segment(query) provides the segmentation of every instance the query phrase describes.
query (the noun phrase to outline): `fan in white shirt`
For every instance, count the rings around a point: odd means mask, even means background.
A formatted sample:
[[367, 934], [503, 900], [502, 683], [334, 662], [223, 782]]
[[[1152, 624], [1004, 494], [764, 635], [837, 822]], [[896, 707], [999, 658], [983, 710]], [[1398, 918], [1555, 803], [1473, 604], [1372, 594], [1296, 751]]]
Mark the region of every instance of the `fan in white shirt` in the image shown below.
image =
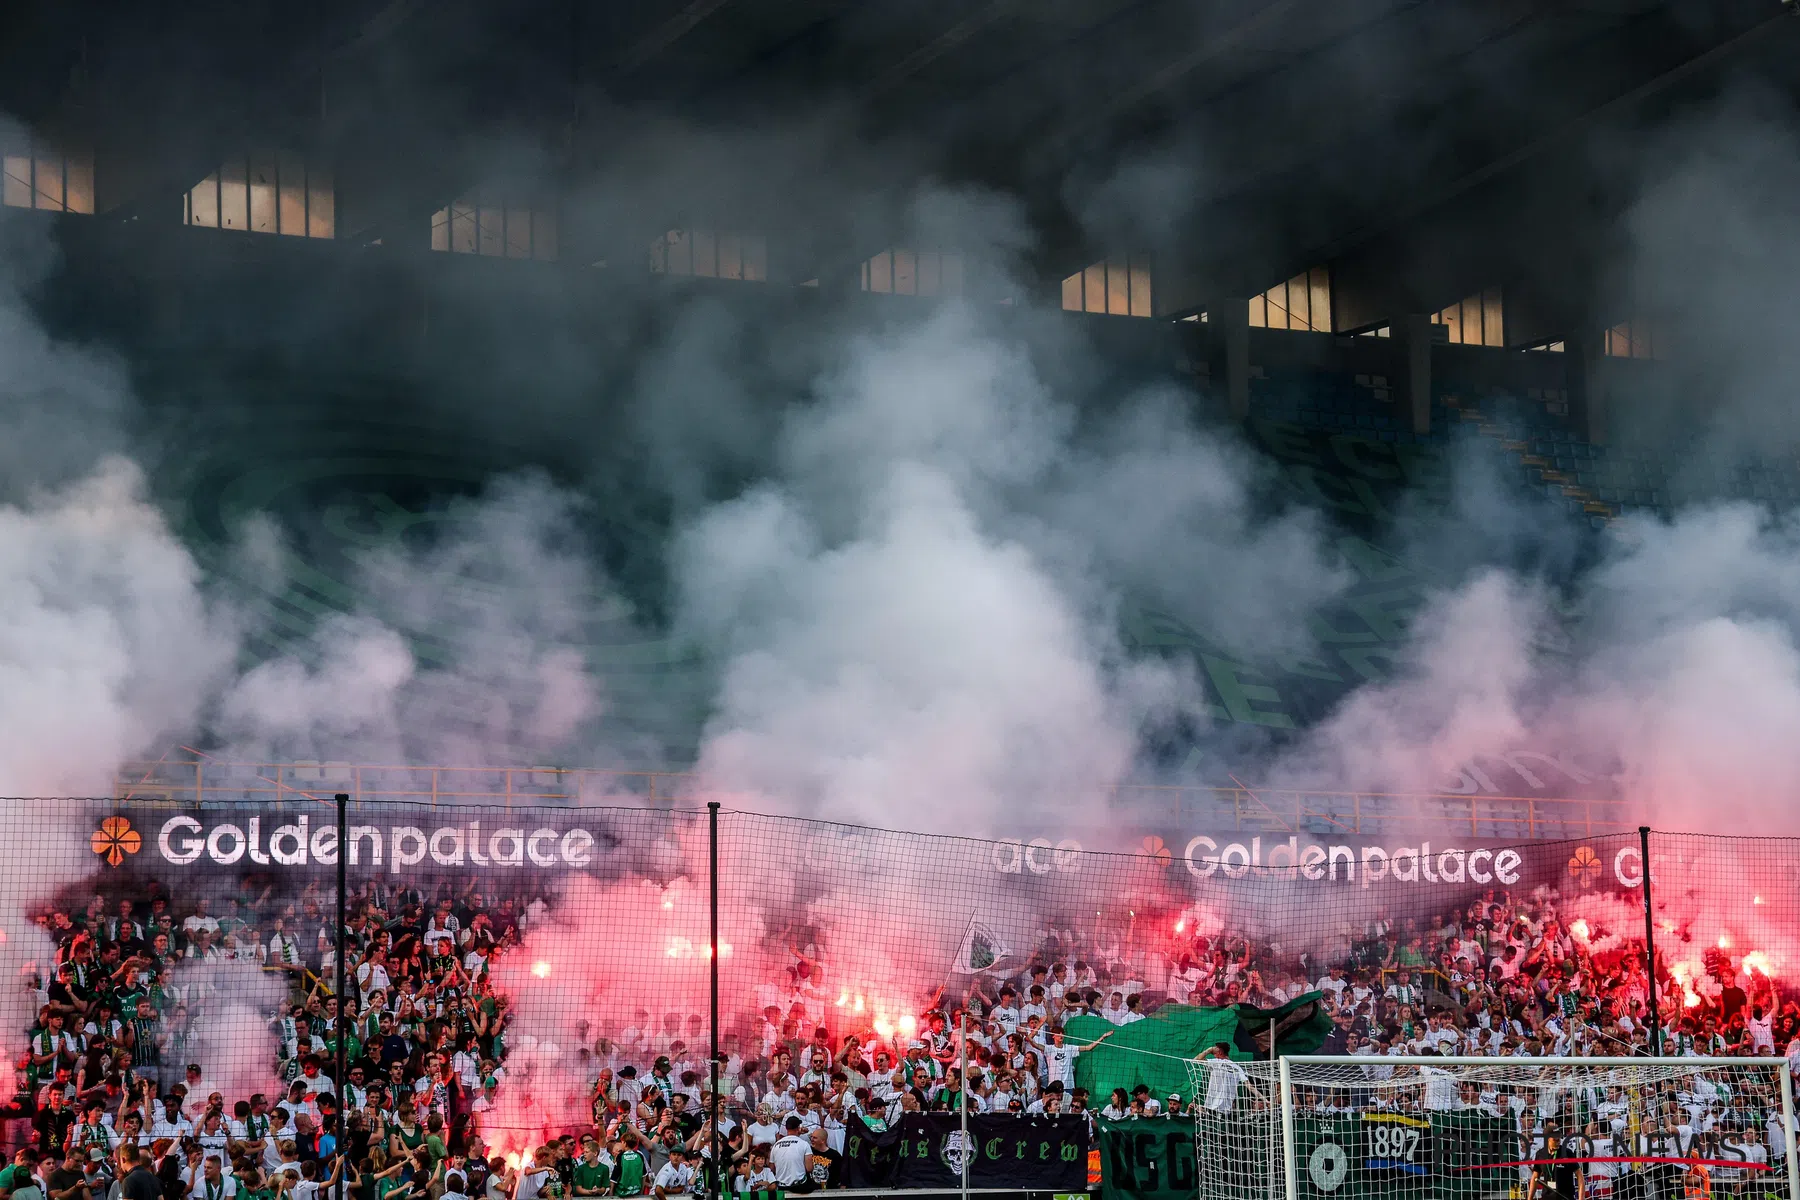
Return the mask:
[[191, 1136], [193, 1129], [192, 1123], [181, 1113], [179, 1101], [172, 1099], [165, 1102], [164, 1111], [158, 1115], [149, 1127], [148, 1134], [152, 1140], [167, 1138], [179, 1143], [181, 1139]]
[[[1760, 1005], [1753, 1006], [1745, 1018], [1745, 1027], [1751, 1036], [1753, 1051], [1759, 1055], [1774, 1055], [1773, 1019], [1775, 1014], [1773, 1010], [1763, 1011]], [[1754, 1015], [1760, 1011], [1764, 1013], [1761, 1017]]]
[[1247, 1072], [1243, 1066], [1229, 1058], [1229, 1047], [1220, 1042], [1200, 1057], [1207, 1069], [1207, 1082], [1204, 1106], [1216, 1112], [1228, 1112], [1235, 1106], [1240, 1086], [1246, 1087], [1260, 1100], [1260, 1093], [1249, 1081]]
[[1060, 1082], [1066, 1092], [1072, 1092], [1075, 1086], [1074, 1064], [1080, 1054], [1090, 1051], [1112, 1036], [1114, 1030], [1109, 1030], [1093, 1041], [1081, 1046], [1067, 1045], [1060, 1030], [1051, 1034], [1051, 1040], [1046, 1041], [1041, 1037], [1031, 1042], [1039, 1051], [1043, 1063], [1046, 1082]]
[[695, 1175], [694, 1167], [688, 1163], [685, 1149], [680, 1146], [670, 1148], [670, 1158], [657, 1173], [654, 1182], [654, 1195], [657, 1200], [663, 1200], [691, 1192]]
[[362, 992], [363, 1002], [367, 1004], [372, 993], [379, 991], [385, 994], [391, 986], [391, 980], [383, 962], [376, 960], [366, 961], [356, 968], [355, 977]]
[[299, 969], [301, 959], [297, 941], [292, 934], [284, 929], [279, 929], [272, 935], [267, 945], [267, 954], [266, 961], [271, 965]]
[[1767, 1164], [1769, 1160], [1769, 1149], [1761, 1140], [1755, 1127], [1751, 1126], [1738, 1135], [1726, 1135], [1722, 1145], [1723, 1156], [1727, 1158], [1740, 1158], [1747, 1166], [1742, 1167], [1718, 1168], [1715, 1176], [1722, 1181], [1737, 1183], [1753, 1174], [1762, 1175], [1756, 1168]]
[[1421, 1066], [1418, 1071], [1424, 1080], [1423, 1107], [1433, 1111], [1452, 1111], [1459, 1107], [1459, 1090], [1457, 1078], [1452, 1071], [1430, 1066]]
[[206, 1157], [202, 1173], [190, 1180], [189, 1195], [193, 1200], [233, 1200], [237, 1193], [237, 1184], [232, 1176], [223, 1171], [223, 1156], [210, 1154]]
[[772, 1146], [782, 1136], [782, 1127], [775, 1119], [774, 1110], [765, 1104], [758, 1107], [755, 1120], [746, 1126], [746, 1145], [753, 1147], [759, 1145]]

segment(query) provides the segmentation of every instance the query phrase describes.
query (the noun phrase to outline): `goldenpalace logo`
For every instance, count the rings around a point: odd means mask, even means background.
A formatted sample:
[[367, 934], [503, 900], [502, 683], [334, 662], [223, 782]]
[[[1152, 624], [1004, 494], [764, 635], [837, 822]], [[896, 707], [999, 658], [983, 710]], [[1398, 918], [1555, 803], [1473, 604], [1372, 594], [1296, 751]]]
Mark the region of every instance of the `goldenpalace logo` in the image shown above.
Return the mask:
[[1568, 864], [1568, 872], [1579, 884], [1583, 888], [1593, 886], [1599, 879], [1603, 869], [1602, 863], [1597, 853], [1590, 847], [1583, 845], [1576, 849]]
[[121, 865], [126, 856], [138, 853], [142, 846], [142, 837], [132, 826], [128, 818], [121, 816], [111, 816], [102, 820], [97, 830], [90, 837], [90, 849], [115, 868]]

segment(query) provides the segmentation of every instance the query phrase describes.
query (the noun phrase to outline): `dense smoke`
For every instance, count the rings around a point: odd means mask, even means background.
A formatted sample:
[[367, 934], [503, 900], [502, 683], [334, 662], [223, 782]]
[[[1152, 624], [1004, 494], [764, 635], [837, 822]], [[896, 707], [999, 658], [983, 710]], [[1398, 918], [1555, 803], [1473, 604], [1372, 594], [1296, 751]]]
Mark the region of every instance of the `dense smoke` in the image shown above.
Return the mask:
[[[537, 475], [497, 478], [479, 498], [452, 504], [432, 522], [442, 531], [436, 540], [417, 547], [407, 542], [367, 552], [356, 563], [362, 607], [325, 623], [303, 656], [275, 658], [249, 669], [223, 695], [216, 729], [236, 758], [270, 762], [301, 758], [390, 763], [423, 762], [456, 765], [525, 764], [565, 749], [603, 707], [601, 688], [584, 661], [587, 627], [618, 603], [576, 545], [571, 516], [578, 500]], [[284, 550], [277, 544], [261, 551], [279, 571]]]
[[1720, 829], [1764, 834], [1794, 831], [1790, 797], [1800, 769], [1787, 729], [1800, 713], [1800, 670], [1792, 589], [1800, 552], [1788, 519], [1746, 503], [1686, 510], [1669, 521], [1626, 519], [1576, 590], [1577, 622], [1556, 612], [1541, 584], [1490, 571], [1440, 593], [1416, 618], [1408, 654], [1392, 680], [1358, 690], [1278, 764], [1275, 779], [1318, 786], [1331, 782], [1374, 791], [1428, 792], [1473, 759], [1529, 749], [1566, 757], [1614, 778], [1619, 791], [1651, 825], [1674, 830]]
[[1792, 217], [1792, 198], [1800, 184], [1800, 132], [1791, 98], [1757, 88], [1736, 87], [1716, 104], [1689, 111], [1643, 135], [1636, 160], [1626, 166], [1639, 180], [1639, 191], [1624, 216], [1620, 233], [1625, 250], [1612, 279], [1614, 310], [1632, 314], [1662, 346], [1667, 368], [1633, 381], [1615, 400], [1613, 421], [1623, 439], [1685, 436], [1692, 439], [1682, 482], [1710, 494], [1730, 494], [1734, 467], [1757, 458], [1790, 456], [1800, 438], [1793, 400], [1800, 355], [1789, 333], [1800, 296], [1800, 235]]
[[[1237, 434], [1206, 427], [1195, 395], [1171, 383], [1117, 384], [1056, 315], [969, 299], [877, 317], [840, 317], [776, 341], [767, 354], [806, 361], [796, 392], [767, 407], [729, 369], [744, 354], [731, 321], [697, 301], [661, 343], [623, 371], [631, 445], [668, 471], [667, 615], [639, 614], [585, 540], [582, 488], [535, 473], [505, 475], [433, 513], [420, 536], [354, 557], [357, 600], [278, 655], [239, 661], [261, 616], [205, 580], [128, 459], [134, 406], [122, 373], [104, 356], [56, 342], [33, 320], [22, 292], [49, 252], [10, 229], [0, 279], [0, 386], [23, 431], [0, 517], [0, 582], [15, 600], [0, 617], [0, 790], [15, 795], [106, 794], [121, 763], [194, 737], [227, 757], [511, 765], [656, 757], [668, 748], [607, 745], [594, 730], [614, 700], [587, 647], [600, 613], [674, 638], [710, 663], [705, 729], [694, 762], [705, 788], [747, 808], [920, 832], [996, 835], [1020, 818], [1103, 811], [1111, 788], [1141, 773], [1147, 734], [1176, 727], [1201, 746], [1242, 743], [1210, 710], [1191, 662], [1135, 653], [1118, 630], [1128, 602], [1173, 611], [1250, 658], [1308, 652], [1308, 617], [1351, 583], [1325, 516], [1290, 498]], [[1354, 690], [1314, 729], [1259, 744], [1244, 773], [1256, 785], [1430, 793], [1474, 759], [1528, 750], [1584, 762], [1663, 828], [1791, 831], [1800, 760], [1791, 732], [1800, 720], [1800, 545], [1788, 516], [1740, 503], [1624, 520], [1598, 539], [1582, 574], [1557, 579], [1517, 563], [1523, 542], [1567, 543], [1566, 529], [1494, 492], [1509, 552], [1444, 568], [1390, 676]], [[1729, 413], [1762, 414], [1792, 391], [1791, 341], [1756, 314], [1793, 311], [1796, 233], [1768, 188], [1737, 185], [1793, 135], [1768, 123], [1720, 143], [1702, 126], [1661, 146], [1640, 203], [1627, 215], [1635, 278], [1652, 306], [1680, 315], [1671, 280], [1733, 320], [1685, 325]], [[697, 1014], [704, 975], [699, 848], [690, 841], [608, 878], [571, 878], [500, 975], [517, 1008], [519, 1067], [569, 1088], [574, 1005]], [[737, 982], [780, 973], [801, 930], [896, 1019], [951, 971], [959, 948], [932, 891], [866, 844], [823, 846], [818, 872], [731, 871]], [[910, 209], [933, 243], [959, 246], [985, 293], [1016, 300], [1026, 226], [1009, 200], [929, 190]], [[49, 878], [76, 881], [92, 866], [79, 837], [15, 810], [5, 833]], [[240, 553], [279, 577], [306, 553], [270, 516], [233, 531]], [[51, 949], [18, 912], [0, 912], [7, 970], [47, 960]], [[859, 941], [842, 914], [875, 910], [929, 934], [920, 945]], [[583, 921], [595, 911], [624, 922], [634, 940], [597, 955]], [[1435, 557], [1433, 534], [1401, 530], [1394, 552]], [[1020, 900], [996, 924], [1029, 931], [1036, 915]], [[639, 969], [647, 945], [670, 961], [653, 979]], [[261, 1057], [246, 1009], [228, 1018]], [[812, 861], [807, 847], [755, 846]]]

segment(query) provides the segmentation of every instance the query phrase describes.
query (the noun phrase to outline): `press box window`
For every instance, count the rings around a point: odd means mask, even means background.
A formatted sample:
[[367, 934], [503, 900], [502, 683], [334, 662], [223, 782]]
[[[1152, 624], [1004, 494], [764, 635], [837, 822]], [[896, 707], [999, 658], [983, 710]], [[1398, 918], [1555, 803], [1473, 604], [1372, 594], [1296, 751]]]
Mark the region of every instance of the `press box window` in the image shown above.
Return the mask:
[[278, 152], [257, 152], [228, 160], [189, 191], [184, 200], [183, 223], [192, 226], [269, 233], [298, 237], [333, 238], [335, 226], [335, 199], [330, 171], [308, 164], [301, 155]]
[[94, 210], [94, 166], [92, 153], [84, 151], [64, 152], [33, 137], [5, 145], [3, 157], [4, 180], [0, 188], [0, 200], [5, 206], [46, 211], [92, 214]]
[[767, 281], [767, 245], [764, 235], [732, 231], [675, 228], [667, 231], [652, 243], [649, 256], [650, 270], [659, 274], [753, 281]]
[[1449, 344], [1501, 347], [1505, 345], [1502, 296], [1500, 288], [1488, 288], [1431, 315], [1431, 323], [1446, 327], [1446, 339]]
[[964, 273], [962, 256], [953, 252], [895, 247], [873, 256], [861, 264], [861, 290], [868, 292], [924, 296], [961, 295], [964, 290]]
[[1065, 278], [1062, 283], [1062, 309], [1068, 311], [1147, 317], [1153, 316], [1151, 270], [1148, 256], [1126, 255], [1106, 259]]
[[1299, 331], [1332, 332], [1329, 270], [1324, 267], [1314, 267], [1250, 299], [1248, 321], [1251, 327]]
[[433, 213], [431, 228], [431, 248], [435, 251], [485, 256], [555, 261], [558, 255], [558, 228], [555, 212], [514, 204], [490, 203], [465, 197]]
[[1650, 323], [1641, 319], [1613, 325], [1606, 330], [1604, 336], [1604, 354], [1613, 357], [1649, 359], [1660, 357], [1661, 341]]

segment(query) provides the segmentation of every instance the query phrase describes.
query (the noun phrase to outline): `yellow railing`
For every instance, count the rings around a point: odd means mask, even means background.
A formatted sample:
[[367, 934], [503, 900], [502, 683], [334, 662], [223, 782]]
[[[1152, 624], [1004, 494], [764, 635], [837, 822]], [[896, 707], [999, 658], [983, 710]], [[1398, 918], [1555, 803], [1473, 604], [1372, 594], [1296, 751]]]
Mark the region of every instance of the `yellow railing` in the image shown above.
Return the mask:
[[1638, 812], [1618, 799], [1479, 794], [1274, 791], [1247, 787], [1219, 788], [1125, 785], [1112, 790], [1126, 812], [1191, 822], [1210, 816], [1216, 823], [1198, 830], [1278, 834], [1309, 834], [1316, 838], [1413, 830], [1440, 830], [1464, 836], [1491, 839], [1581, 838], [1636, 829]]
[[[699, 807], [706, 799], [724, 799], [691, 773], [592, 769], [404, 766], [322, 762], [252, 763], [223, 761], [186, 750], [182, 757], [126, 764], [117, 774], [116, 797], [187, 804], [274, 802], [347, 793], [356, 801], [509, 806], [640, 804]], [[1116, 815], [1149, 828], [1192, 829], [1196, 832], [1310, 836], [1319, 839], [1421, 830], [1492, 840], [1588, 837], [1636, 829], [1637, 813], [1620, 800], [1518, 796], [1299, 791], [1269, 791], [1242, 786], [1229, 788], [1123, 785], [1110, 790]], [[1047, 796], [1047, 811], [1058, 806]]]
[[695, 794], [695, 777], [684, 773], [550, 768], [495, 768], [382, 765], [324, 762], [250, 763], [200, 758], [126, 763], [118, 771], [116, 793], [121, 799], [203, 803], [275, 802], [348, 793], [354, 801], [537, 806], [541, 805], [667, 803]]

